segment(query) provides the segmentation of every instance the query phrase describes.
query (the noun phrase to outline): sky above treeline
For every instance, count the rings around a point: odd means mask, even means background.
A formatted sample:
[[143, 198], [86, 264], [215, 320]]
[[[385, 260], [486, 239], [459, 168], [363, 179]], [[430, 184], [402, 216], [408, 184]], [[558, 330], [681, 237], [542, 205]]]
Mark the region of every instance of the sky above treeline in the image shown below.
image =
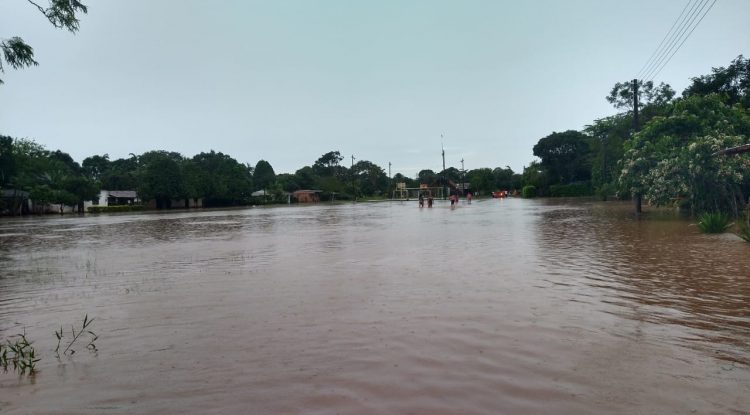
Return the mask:
[[[142, 0], [87, 2], [89, 13], [81, 17], [80, 31], [76, 35], [53, 28], [34, 6], [23, 0], [0, 0], [0, 38], [20, 36], [33, 47], [39, 66], [16, 71], [7, 68], [0, 89], [0, 134], [33, 139], [50, 149], [68, 151], [78, 162], [91, 155], [108, 153], [111, 160], [151, 150], [177, 151], [189, 157], [203, 151], [218, 150], [253, 166], [260, 158], [269, 161], [278, 173], [293, 172], [331, 150], [340, 150], [348, 167], [352, 160], [367, 160], [412, 177], [421, 169], [442, 170], [441, 134], [447, 166], [473, 168], [509, 166], [518, 173], [533, 160], [532, 146], [541, 138], [557, 130], [580, 129], [596, 119], [617, 113], [604, 98], [615, 83], [635, 78], [684, 8], [687, 0], [469, 1], [250, 1]], [[739, 54], [750, 55], [750, 0], [719, 0], [656, 78], [681, 92], [693, 76], [710, 73], [711, 67], [726, 66]]]

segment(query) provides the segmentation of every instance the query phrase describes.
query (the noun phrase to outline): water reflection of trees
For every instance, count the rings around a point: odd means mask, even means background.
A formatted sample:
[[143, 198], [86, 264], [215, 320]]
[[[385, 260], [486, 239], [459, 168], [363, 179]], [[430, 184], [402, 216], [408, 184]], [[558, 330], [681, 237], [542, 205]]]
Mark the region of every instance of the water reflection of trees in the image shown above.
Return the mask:
[[[704, 348], [715, 348], [725, 359], [747, 361], [750, 321], [750, 263], [739, 258], [746, 258], [747, 247], [727, 235], [715, 237], [699, 234], [689, 221], [668, 212], [639, 220], [633, 217], [622, 205], [590, 204], [583, 209], [570, 209], [564, 206], [550, 206], [540, 213], [538, 240], [546, 263], [556, 268], [556, 277], [577, 285], [596, 289], [601, 302], [610, 305], [604, 311], [629, 319], [662, 325], [671, 324], [690, 328], [690, 338], [678, 339], [680, 344]], [[585, 289], [573, 295], [591, 295]], [[744, 357], [736, 355], [737, 348], [743, 349]]]

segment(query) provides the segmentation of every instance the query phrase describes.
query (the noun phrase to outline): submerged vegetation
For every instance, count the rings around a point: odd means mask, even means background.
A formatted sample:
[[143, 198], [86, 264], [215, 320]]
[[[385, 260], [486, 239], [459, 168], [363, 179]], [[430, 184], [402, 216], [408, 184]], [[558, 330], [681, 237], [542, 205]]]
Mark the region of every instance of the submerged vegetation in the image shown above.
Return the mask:
[[721, 212], [708, 212], [701, 214], [698, 218], [698, 228], [704, 233], [724, 233], [731, 225], [729, 216]]
[[739, 225], [738, 226], [738, 230], [736, 234], [738, 236], [745, 241], [750, 243], [750, 226], [746, 223], [748, 222], [743, 222]]
[[0, 343], [0, 366], [6, 372], [10, 369], [21, 374], [27, 374], [31, 375], [35, 373], [36, 369], [36, 363], [42, 359], [36, 356], [36, 350], [26, 336], [25, 332], [22, 334], [18, 334], [6, 340], [4, 344]]
[[58, 358], [62, 355], [71, 355], [77, 352], [73, 347], [84, 334], [88, 341], [85, 347], [93, 352], [98, 350], [95, 344], [96, 340], [98, 340], [98, 336], [90, 329], [91, 324], [93, 323], [94, 319], [88, 319], [88, 315], [85, 315], [80, 328], [76, 331], [75, 326], [71, 326], [70, 335], [70, 340], [65, 348], [60, 352], [61, 345], [65, 336], [65, 332], [62, 326], [59, 331], [54, 331], [58, 342], [56, 348], [54, 350]]
[[[36, 364], [42, 359], [37, 354], [36, 350], [24, 331], [24, 333], [12, 336], [0, 345], [0, 367], [5, 372], [11, 370], [22, 375], [32, 375], [36, 373]], [[86, 314], [79, 329], [72, 325], [68, 338], [62, 326], [59, 331], [55, 331], [57, 345], [54, 351], [58, 359], [62, 356], [75, 354], [77, 345], [85, 344], [85, 348], [93, 352], [98, 351], [95, 343], [99, 337], [90, 329], [94, 319], [89, 319]]]

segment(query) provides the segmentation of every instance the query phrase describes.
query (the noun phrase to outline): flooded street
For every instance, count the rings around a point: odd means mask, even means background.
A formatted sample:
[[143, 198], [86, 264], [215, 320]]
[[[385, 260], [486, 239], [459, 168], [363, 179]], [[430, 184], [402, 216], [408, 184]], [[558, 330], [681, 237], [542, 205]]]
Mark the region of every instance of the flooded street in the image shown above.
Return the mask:
[[[416, 201], [135, 214], [0, 219], [0, 340], [25, 330], [42, 359], [33, 378], [0, 372], [0, 414], [504, 414], [684, 414], [750, 414], [750, 245], [731, 234], [703, 235], [688, 221], [667, 213], [639, 221], [630, 214], [630, 204], [509, 199], [475, 201], [452, 210], [442, 200], [432, 209], [418, 209]], [[71, 357], [54, 358], [55, 330], [81, 321], [85, 314], [95, 318], [98, 354], [81, 349]]]

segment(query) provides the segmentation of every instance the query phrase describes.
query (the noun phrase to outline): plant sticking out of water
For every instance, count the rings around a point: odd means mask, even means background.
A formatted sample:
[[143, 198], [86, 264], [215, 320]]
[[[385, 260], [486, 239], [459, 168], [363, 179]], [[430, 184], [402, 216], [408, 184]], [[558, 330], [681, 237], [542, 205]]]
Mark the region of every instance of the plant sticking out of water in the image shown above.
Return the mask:
[[[76, 343], [81, 344], [78, 339], [88, 339], [88, 342], [85, 347], [91, 351], [96, 351], [98, 350], [95, 344], [98, 337], [90, 328], [95, 318], [89, 319], [86, 314], [79, 329], [77, 329], [73, 324], [69, 333], [71, 337], [71, 339], [63, 350], [61, 355], [72, 355], [77, 352], [73, 347]], [[62, 325], [59, 331], [55, 331], [55, 335], [58, 341], [55, 351], [58, 358], [60, 357], [61, 353], [60, 351], [63, 340], [66, 337]]]
[[738, 227], [738, 232], [735, 234], [747, 242], [750, 242], [750, 227], [747, 223], [743, 221]]
[[720, 212], [708, 212], [699, 216], [698, 227], [704, 233], [723, 233], [730, 225], [731, 227], [729, 216]]
[[22, 374], [34, 375], [36, 364], [41, 359], [36, 356], [36, 352], [30, 341], [28, 340], [25, 333], [12, 336], [13, 340], [7, 339], [5, 344], [0, 344], [0, 365], [6, 373], [10, 366], [13, 370]]

